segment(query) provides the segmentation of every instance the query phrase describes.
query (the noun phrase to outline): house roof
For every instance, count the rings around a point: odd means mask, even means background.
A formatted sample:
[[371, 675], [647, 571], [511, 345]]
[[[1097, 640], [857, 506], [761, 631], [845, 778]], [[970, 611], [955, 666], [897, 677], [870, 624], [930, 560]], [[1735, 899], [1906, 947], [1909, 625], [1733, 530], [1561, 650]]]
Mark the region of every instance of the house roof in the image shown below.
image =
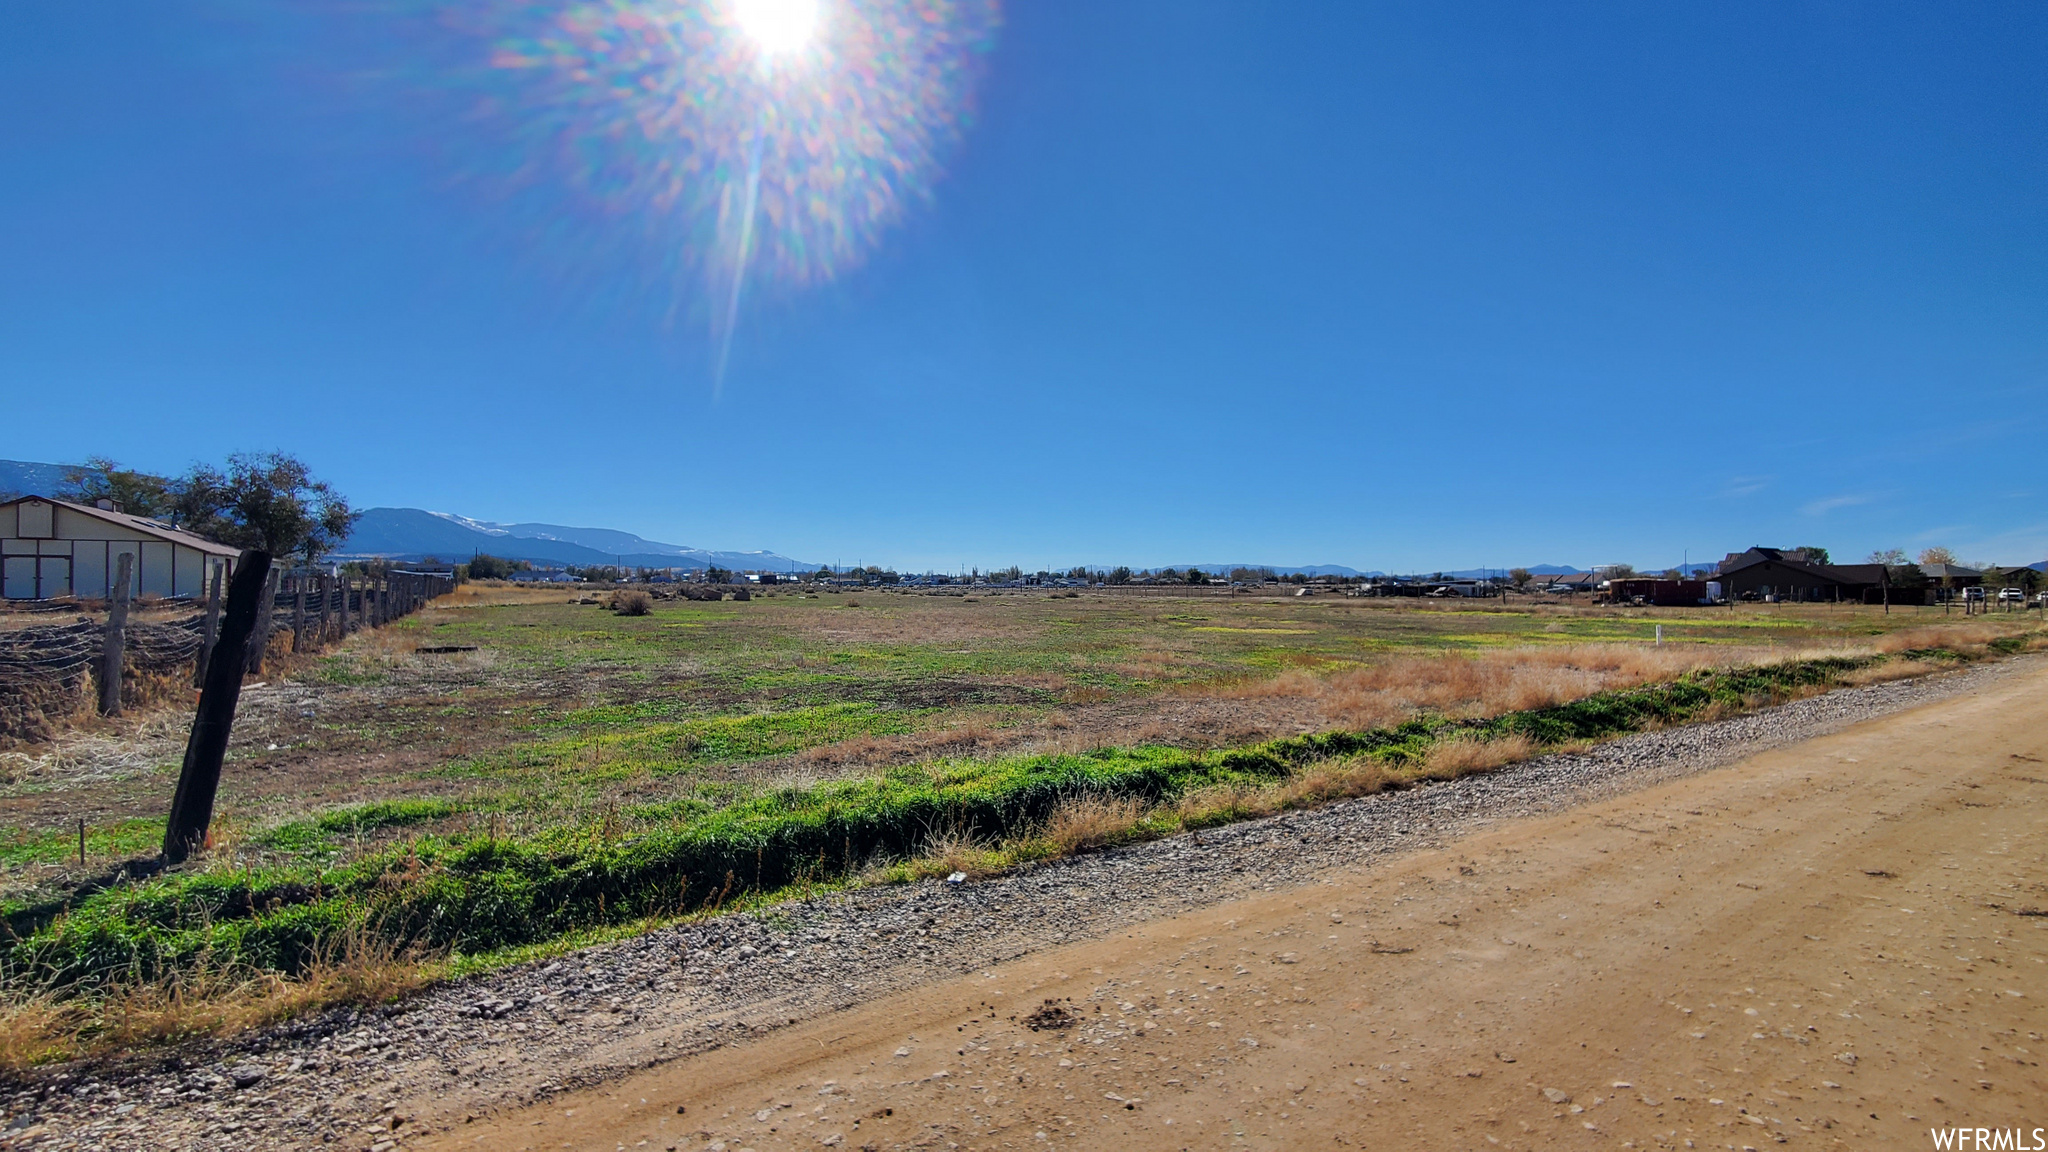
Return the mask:
[[1934, 563], [1920, 565], [1922, 573], [1929, 578], [1938, 579], [1946, 577], [1963, 577], [1982, 576], [1982, 571], [1960, 565]]
[[1800, 573], [1832, 581], [1841, 582], [1851, 579], [1840, 574], [1840, 567], [1814, 564], [1807, 560], [1805, 551], [1757, 547], [1753, 547], [1744, 552], [1731, 554], [1723, 560], [1716, 570], [1716, 574], [1724, 577], [1761, 563], [1776, 563]]
[[0, 509], [33, 500], [58, 505], [84, 515], [213, 555], [232, 557], [239, 555], [239, 549], [180, 530], [156, 520], [49, 497], [27, 496], [0, 503]]

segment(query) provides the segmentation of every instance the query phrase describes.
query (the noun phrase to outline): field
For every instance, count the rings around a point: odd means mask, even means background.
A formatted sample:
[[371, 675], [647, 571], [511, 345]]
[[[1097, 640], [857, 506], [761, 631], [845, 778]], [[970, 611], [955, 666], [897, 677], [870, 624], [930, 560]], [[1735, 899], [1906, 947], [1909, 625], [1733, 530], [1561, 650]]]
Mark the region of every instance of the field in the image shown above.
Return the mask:
[[1456, 603], [1143, 591], [814, 594], [781, 589], [746, 602], [661, 601], [649, 616], [622, 616], [563, 591], [469, 586], [401, 623], [285, 665], [278, 677], [247, 689], [209, 851], [198, 869], [84, 896], [74, 886], [154, 847], [176, 773], [187, 715], [176, 709], [4, 754], [0, 854], [12, 945], [3, 962], [12, 992], [70, 1020], [112, 992], [205, 978], [238, 989], [371, 966], [462, 971], [804, 887], [982, 869], [1496, 765], [1540, 749], [1751, 707], [1841, 684], [1913, 674], [2035, 643], [2027, 616], [1945, 620], [1938, 612], [1785, 605], [1650, 611], [1531, 601]]

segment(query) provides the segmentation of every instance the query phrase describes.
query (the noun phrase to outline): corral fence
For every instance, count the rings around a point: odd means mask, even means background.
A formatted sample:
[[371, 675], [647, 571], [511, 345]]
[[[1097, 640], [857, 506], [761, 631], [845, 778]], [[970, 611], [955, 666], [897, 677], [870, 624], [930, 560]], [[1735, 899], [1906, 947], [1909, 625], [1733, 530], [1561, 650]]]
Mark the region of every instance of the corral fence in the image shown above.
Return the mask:
[[[118, 634], [123, 699], [140, 704], [152, 693], [196, 683], [207, 642], [218, 621], [218, 602], [172, 620], [127, 622], [116, 630], [108, 620], [82, 615], [67, 623], [40, 622], [0, 629], [0, 746], [48, 739], [63, 721], [93, 707], [113, 631]], [[453, 573], [393, 571], [371, 578], [350, 578], [310, 572], [275, 572], [257, 632], [270, 638], [268, 644], [251, 644], [250, 673], [260, 673], [265, 652], [311, 653], [364, 628], [375, 628], [407, 616], [454, 587]], [[58, 611], [81, 612], [104, 607], [91, 602], [44, 602], [14, 610], [45, 617]]]
[[453, 573], [393, 570], [375, 578], [359, 579], [301, 571], [278, 572], [274, 575], [272, 593], [266, 606], [267, 621], [259, 618], [259, 634], [267, 634], [274, 645], [280, 637], [288, 637], [291, 652], [313, 651], [364, 627], [378, 627], [413, 613], [434, 598], [452, 591], [455, 585]]

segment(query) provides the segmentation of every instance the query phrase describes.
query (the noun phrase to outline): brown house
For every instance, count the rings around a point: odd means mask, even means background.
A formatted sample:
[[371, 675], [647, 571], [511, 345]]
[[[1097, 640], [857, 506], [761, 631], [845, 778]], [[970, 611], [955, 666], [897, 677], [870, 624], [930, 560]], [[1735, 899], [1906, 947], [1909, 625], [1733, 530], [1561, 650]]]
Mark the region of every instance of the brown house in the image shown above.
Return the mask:
[[1828, 565], [1815, 563], [1804, 550], [1753, 547], [1744, 552], [1729, 554], [1718, 567], [1716, 577], [1723, 587], [1723, 595], [1730, 599], [1763, 599], [1771, 597], [1791, 602], [1864, 602], [1866, 591], [1882, 586], [1883, 574], [1880, 565]]

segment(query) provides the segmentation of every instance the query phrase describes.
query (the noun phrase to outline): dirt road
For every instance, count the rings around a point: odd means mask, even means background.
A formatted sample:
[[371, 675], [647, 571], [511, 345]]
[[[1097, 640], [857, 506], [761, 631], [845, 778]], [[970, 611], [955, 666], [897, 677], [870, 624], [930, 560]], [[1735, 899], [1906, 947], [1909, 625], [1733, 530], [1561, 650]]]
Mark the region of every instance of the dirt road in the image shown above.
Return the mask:
[[2048, 668], [1720, 769], [1558, 815], [1507, 822], [1431, 851], [1153, 923], [1112, 939], [1057, 949], [643, 1072], [613, 1085], [473, 1122], [422, 1146], [446, 1148], [1024, 1148], [1061, 1144], [1086, 1148], [1549, 1147], [1931, 1147], [1930, 1127], [2048, 1128], [2048, 1077], [2041, 1069], [2048, 1010]]

